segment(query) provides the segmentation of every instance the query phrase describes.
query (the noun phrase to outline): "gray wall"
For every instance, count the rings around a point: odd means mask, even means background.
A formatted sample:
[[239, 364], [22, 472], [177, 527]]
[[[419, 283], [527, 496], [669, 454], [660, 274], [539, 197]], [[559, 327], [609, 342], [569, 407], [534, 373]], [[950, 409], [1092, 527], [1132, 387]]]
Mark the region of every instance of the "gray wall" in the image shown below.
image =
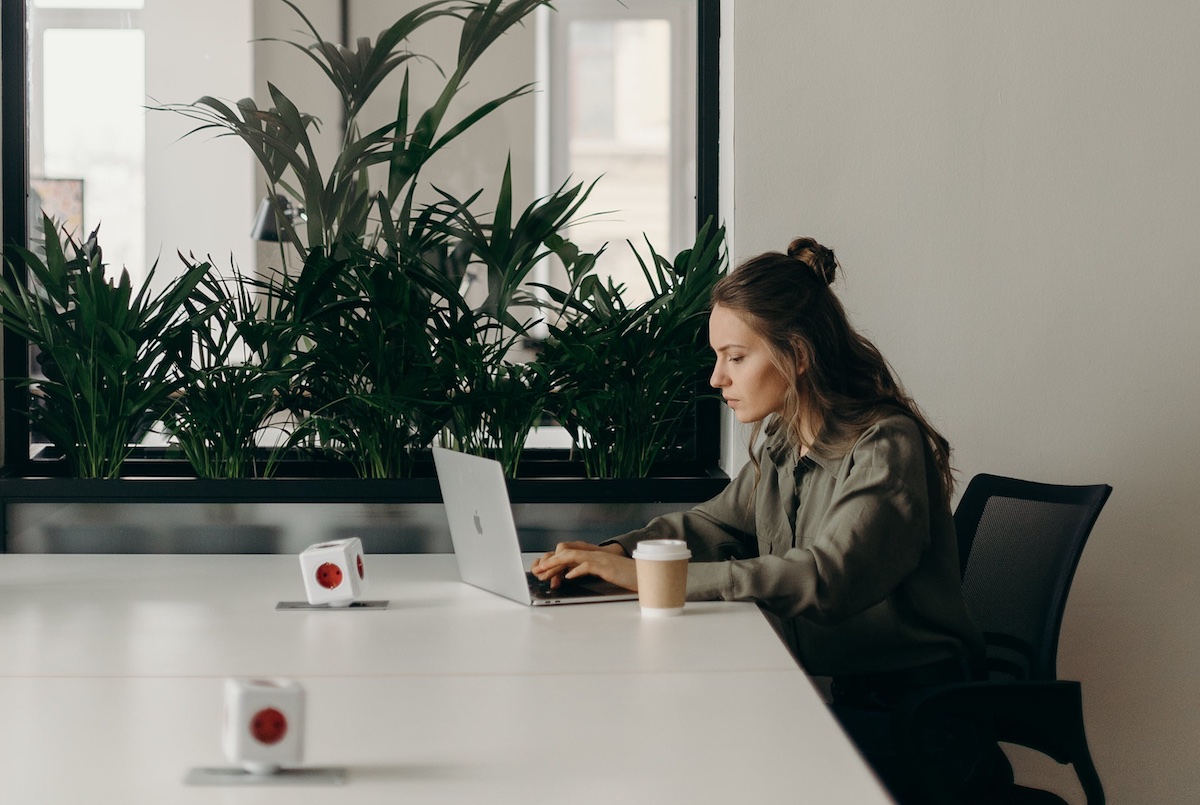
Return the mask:
[[[737, 257], [784, 246], [794, 234], [812, 234], [834, 248], [845, 267], [842, 298], [954, 446], [962, 481], [983, 470], [1049, 482], [1113, 484], [1115, 490], [1082, 559], [1065, 614], [1059, 674], [1083, 681], [1088, 735], [1111, 803], [1200, 802], [1200, 721], [1196, 717], [1200, 585], [1189, 581], [1200, 561], [1200, 509], [1191, 504], [1200, 485], [1200, 425], [1192, 409], [1200, 392], [1200, 329], [1194, 307], [1200, 296], [1200, 48], [1200, 3], [1085, 0], [907, 0], [903, 3], [829, 0], [725, 0], [726, 107], [733, 165], [721, 178]], [[1051, 763], [1032, 771], [1054, 781], [1071, 779]], [[1069, 782], [1063, 792], [1082, 802]]]

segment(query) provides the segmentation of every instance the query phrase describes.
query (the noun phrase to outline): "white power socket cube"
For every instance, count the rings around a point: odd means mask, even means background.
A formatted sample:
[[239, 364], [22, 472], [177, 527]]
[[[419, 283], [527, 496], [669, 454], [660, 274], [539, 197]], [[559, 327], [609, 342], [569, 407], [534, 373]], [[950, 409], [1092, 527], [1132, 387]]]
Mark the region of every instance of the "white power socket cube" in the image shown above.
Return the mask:
[[270, 774], [278, 771], [281, 767], [300, 765], [303, 754], [304, 714], [305, 697], [303, 688], [295, 681], [283, 679], [256, 679], [230, 678], [225, 680], [225, 696], [223, 728], [223, 749], [228, 760], [255, 774]]
[[326, 604], [333, 606], [346, 606], [361, 597], [367, 586], [367, 580], [361, 541], [358, 537], [315, 544], [305, 549], [299, 556], [307, 599], [311, 605]]

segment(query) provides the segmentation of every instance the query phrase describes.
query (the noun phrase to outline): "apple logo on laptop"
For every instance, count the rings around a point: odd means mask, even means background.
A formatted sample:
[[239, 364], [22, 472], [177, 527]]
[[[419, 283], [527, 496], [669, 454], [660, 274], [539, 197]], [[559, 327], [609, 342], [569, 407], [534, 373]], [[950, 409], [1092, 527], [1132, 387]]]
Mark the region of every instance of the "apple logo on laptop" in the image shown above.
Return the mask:
[[473, 518], [476, 531], [481, 535], [483, 534], [483, 530], [481, 520], [479, 516], [478, 511], [476, 511]]

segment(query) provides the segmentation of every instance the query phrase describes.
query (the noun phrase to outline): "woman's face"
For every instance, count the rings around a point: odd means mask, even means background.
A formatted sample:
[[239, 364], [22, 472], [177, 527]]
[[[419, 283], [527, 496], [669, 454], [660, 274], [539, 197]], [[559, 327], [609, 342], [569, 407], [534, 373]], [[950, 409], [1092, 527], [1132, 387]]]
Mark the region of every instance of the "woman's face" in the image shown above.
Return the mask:
[[739, 316], [717, 304], [712, 310], [709, 321], [710, 344], [716, 355], [716, 364], [710, 380], [712, 386], [721, 390], [725, 400], [741, 423], [750, 423], [761, 420], [770, 414], [781, 412], [789, 382], [770, 361], [768, 344]]

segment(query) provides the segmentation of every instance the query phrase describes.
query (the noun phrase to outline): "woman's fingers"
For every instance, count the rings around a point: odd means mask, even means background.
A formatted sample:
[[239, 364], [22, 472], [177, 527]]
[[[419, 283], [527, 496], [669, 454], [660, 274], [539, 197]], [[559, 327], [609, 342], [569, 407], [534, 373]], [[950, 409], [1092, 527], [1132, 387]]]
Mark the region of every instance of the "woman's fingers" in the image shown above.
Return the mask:
[[[554, 569], [562, 566], [564, 562], [563, 555], [567, 550], [574, 550], [570, 547], [571, 543], [559, 543], [555, 550], [547, 552], [535, 560], [532, 567], [533, 572], [537, 573], [541, 569]], [[585, 543], [574, 543], [576, 545]]]
[[620, 546], [600, 546], [587, 542], [569, 541], [557, 544], [556, 549], [536, 559], [531, 567], [531, 572], [542, 581], [549, 581], [552, 587], [557, 587], [562, 578], [574, 578], [586, 575], [593, 575], [628, 589], [636, 589], [636, 572], [632, 561], [626, 557]]
[[554, 553], [562, 553], [572, 551], [597, 551], [602, 550], [601, 547], [595, 544], [581, 541], [567, 541], [558, 544]]
[[553, 566], [550, 563], [555, 554], [551, 551], [535, 559], [531, 566], [531, 571], [540, 578]]
[[583, 560], [581, 554], [600, 550], [599, 546], [590, 543], [574, 541], [559, 543], [554, 551], [547, 552], [535, 560], [530, 570], [540, 578], [559, 571], [564, 568], [569, 568]]
[[632, 590], [637, 590], [636, 567], [633, 560], [604, 551], [605, 552], [591, 552], [565, 574], [565, 578], [574, 578], [585, 575], [594, 575], [616, 585]]

